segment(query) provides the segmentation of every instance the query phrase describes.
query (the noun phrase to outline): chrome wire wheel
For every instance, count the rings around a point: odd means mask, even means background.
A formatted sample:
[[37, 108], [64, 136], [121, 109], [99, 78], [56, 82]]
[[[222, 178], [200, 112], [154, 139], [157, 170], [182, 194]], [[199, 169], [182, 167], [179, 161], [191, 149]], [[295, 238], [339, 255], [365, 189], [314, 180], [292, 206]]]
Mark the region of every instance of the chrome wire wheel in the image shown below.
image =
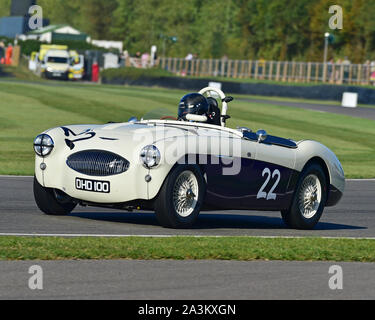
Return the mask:
[[177, 214], [182, 217], [187, 217], [192, 214], [197, 204], [199, 191], [198, 182], [197, 178], [192, 171], [186, 171], [182, 172], [177, 178], [173, 188], [173, 202], [174, 208]]
[[304, 218], [309, 219], [313, 217], [318, 211], [321, 203], [322, 197], [322, 189], [320, 181], [318, 177], [314, 174], [309, 174], [303, 181], [300, 190], [298, 199], [298, 203], [299, 209]]

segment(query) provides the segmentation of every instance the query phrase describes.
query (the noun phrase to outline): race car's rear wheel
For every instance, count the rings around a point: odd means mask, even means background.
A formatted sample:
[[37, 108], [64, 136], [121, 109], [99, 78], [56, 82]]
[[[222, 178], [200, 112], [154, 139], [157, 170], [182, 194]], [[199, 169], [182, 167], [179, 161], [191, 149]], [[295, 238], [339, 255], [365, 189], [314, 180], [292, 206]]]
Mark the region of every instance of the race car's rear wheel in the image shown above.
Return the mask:
[[74, 209], [76, 205], [70, 198], [63, 196], [62, 192], [58, 192], [53, 189], [43, 187], [37, 180], [34, 176], [34, 188], [33, 186], [34, 193], [34, 197], [37, 205], [40, 210], [46, 214], [51, 215], [66, 215], [70, 213]]
[[323, 212], [326, 201], [327, 187], [327, 183], [325, 175], [321, 167], [317, 164], [311, 164], [302, 171], [295, 191], [292, 204], [289, 210], [281, 212], [283, 219], [287, 226], [298, 229], [313, 229], [318, 222]]
[[187, 228], [192, 226], [196, 220], [200, 211], [203, 201], [205, 190], [205, 184], [204, 179], [199, 169], [199, 167], [191, 165], [181, 165], [174, 168], [172, 172], [167, 177], [163, 185], [155, 202], [155, 210], [156, 216], [159, 222], [163, 227], [176, 228]]

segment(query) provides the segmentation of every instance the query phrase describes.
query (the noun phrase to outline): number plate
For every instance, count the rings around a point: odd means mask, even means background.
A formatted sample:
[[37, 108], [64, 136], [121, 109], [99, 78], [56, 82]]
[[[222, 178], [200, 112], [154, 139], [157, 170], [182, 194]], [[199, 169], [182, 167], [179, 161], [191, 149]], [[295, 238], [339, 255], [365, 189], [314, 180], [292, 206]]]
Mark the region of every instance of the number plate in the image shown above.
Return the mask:
[[59, 73], [55, 72], [54, 74], [53, 72], [53, 76], [60, 77], [61, 77], [61, 73]]
[[75, 181], [75, 186], [77, 190], [89, 191], [92, 192], [105, 193], [109, 193], [110, 191], [110, 182], [108, 181], [101, 181], [84, 179], [80, 178], [76, 178]]

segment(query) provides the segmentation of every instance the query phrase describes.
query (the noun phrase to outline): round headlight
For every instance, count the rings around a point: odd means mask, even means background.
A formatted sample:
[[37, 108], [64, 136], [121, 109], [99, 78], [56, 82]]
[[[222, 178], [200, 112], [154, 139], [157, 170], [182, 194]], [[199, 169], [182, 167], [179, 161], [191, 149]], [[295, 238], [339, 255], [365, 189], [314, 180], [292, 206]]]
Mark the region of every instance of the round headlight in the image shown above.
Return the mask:
[[45, 134], [41, 134], [36, 137], [34, 141], [34, 150], [37, 155], [44, 157], [50, 154], [54, 146], [54, 143], [52, 139], [49, 135]]
[[151, 168], [157, 166], [160, 162], [161, 157], [160, 152], [156, 146], [152, 145], [148, 145], [141, 150], [140, 157], [142, 164], [147, 168]]

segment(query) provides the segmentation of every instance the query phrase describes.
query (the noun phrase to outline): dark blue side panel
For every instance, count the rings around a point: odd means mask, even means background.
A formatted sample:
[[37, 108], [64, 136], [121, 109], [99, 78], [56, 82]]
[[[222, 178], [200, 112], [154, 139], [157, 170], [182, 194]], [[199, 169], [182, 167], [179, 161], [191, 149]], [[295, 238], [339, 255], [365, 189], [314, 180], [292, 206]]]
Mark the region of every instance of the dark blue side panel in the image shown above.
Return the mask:
[[201, 166], [205, 174], [207, 181], [207, 190], [205, 202], [206, 207], [214, 209], [276, 210], [288, 209], [292, 198], [298, 172], [288, 168], [270, 163], [250, 159], [242, 158], [240, 171], [234, 175], [223, 175], [223, 163], [212, 164], [212, 159], [208, 159], [208, 164]]

